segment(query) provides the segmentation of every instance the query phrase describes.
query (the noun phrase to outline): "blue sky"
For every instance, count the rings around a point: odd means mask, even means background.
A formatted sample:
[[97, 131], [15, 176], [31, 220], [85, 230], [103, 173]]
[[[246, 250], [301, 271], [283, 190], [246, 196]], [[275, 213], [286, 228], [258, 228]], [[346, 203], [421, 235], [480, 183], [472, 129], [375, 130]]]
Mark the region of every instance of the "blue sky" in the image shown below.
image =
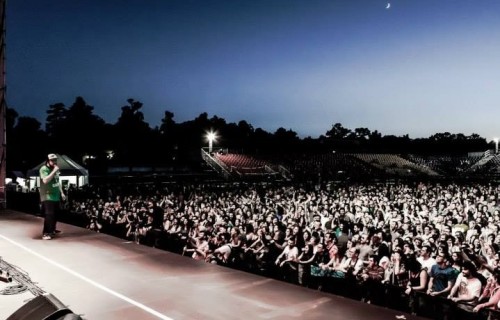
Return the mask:
[[61, 102], [69, 106], [81, 95], [108, 123], [115, 123], [128, 97], [144, 102], [143, 111], [151, 127], [159, 125], [165, 110], [173, 111], [176, 122], [191, 120], [203, 112], [221, 117], [230, 122], [245, 120], [272, 133], [280, 127], [294, 130], [302, 137], [318, 137], [338, 122], [351, 129], [363, 127], [394, 135], [409, 134], [411, 138], [427, 137], [437, 132], [477, 133], [488, 139], [499, 136], [500, 102], [500, 0], [329, 0], [70, 0], [9, 0], [7, 4], [7, 103], [22, 116], [32, 116], [44, 122], [49, 104]]

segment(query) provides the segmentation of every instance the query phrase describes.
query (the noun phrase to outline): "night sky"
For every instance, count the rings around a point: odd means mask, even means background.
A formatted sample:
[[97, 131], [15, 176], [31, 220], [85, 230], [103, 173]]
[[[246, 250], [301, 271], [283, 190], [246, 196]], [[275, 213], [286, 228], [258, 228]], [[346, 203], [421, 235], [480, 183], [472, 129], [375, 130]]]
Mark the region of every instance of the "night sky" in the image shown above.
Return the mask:
[[7, 0], [7, 103], [21, 115], [35, 117], [44, 125], [48, 106], [62, 101], [68, 108], [79, 95], [95, 108], [94, 113], [110, 123], [116, 122], [127, 99], [132, 98], [142, 102], [146, 121], [153, 127], [158, 126], [165, 110], [173, 112], [178, 123], [193, 119], [203, 112], [234, 122], [245, 120], [254, 126], [272, 132], [281, 127], [294, 130], [302, 137], [318, 137], [338, 122], [349, 128], [365, 127], [385, 134], [408, 135], [412, 138], [427, 137], [438, 132], [478, 134], [490, 140], [500, 132], [500, 0], [490, 0], [212, 0]]

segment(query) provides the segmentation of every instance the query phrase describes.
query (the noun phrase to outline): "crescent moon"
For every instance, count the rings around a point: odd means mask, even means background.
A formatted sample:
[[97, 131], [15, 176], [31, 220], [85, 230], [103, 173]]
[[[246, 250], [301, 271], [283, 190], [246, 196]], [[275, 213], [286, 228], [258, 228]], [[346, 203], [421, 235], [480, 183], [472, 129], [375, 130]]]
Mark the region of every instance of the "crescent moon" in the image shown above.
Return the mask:
[[387, 3], [386, 8], [386, 9], [390, 9], [391, 5], [391, 3]]

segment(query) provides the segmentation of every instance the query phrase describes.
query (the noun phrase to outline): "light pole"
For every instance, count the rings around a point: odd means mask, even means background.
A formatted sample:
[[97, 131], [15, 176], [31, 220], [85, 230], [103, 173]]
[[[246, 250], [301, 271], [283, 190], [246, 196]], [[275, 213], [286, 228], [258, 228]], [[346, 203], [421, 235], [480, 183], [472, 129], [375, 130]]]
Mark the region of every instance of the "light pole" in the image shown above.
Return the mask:
[[213, 143], [216, 139], [216, 134], [213, 132], [211, 131], [207, 133], [207, 136], [206, 136], [209, 143], [209, 153], [212, 153], [213, 145]]
[[498, 150], [499, 138], [494, 138], [493, 140], [495, 143], [495, 154], [498, 154]]

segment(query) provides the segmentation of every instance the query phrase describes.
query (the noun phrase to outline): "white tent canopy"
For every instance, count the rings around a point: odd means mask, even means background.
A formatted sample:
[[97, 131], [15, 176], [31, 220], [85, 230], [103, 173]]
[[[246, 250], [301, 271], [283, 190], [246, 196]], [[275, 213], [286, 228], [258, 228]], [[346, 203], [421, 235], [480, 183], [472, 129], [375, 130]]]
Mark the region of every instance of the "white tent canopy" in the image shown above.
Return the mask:
[[[65, 155], [58, 155], [58, 160], [57, 164], [60, 169], [60, 178], [61, 182], [65, 188], [70, 185], [74, 185], [78, 187], [88, 184], [88, 170], [72, 160], [72, 159]], [[45, 163], [45, 161], [27, 171], [27, 177], [29, 177], [30, 183], [30, 189], [36, 187], [40, 186], [39, 170]]]

